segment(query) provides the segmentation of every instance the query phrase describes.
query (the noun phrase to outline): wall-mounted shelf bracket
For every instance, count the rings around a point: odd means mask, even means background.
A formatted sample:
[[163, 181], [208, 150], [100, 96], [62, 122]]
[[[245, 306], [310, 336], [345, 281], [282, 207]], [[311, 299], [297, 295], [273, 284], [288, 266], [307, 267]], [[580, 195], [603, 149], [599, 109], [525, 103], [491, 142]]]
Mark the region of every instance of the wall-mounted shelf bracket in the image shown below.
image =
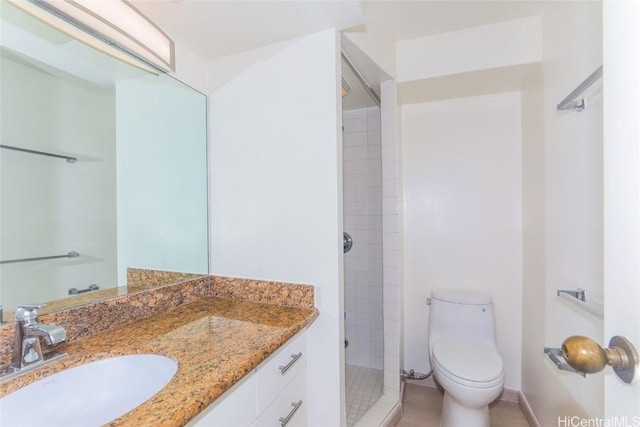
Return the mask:
[[563, 105], [559, 105], [557, 106], [557, 110], [561, 111], [574, 110], [578, 112], [583, 112], [586, 106], [585, 100], [586, 99], [582, 98], [577, 100], [566, 103]]
[[563, 293], [567, 294], [571, 296], [584, 302], [586, 302], [586, 290], [579, 288], [575, 290], [557, 290], [557, 296], [559, 296]]
[[554, 348], [544, 347], [544, 352], [559, 370], [561, 370], [576, 373], [584, 377], [586, 377], [585, 373], [577, 370], [572, 367], [567, 363], [561, 360], [562, 356], [562, 351], [558, 348]]
[[585, 102], [584, 98], [576, 99], [581, 95], [598, 80], [603, 76], [603, 66], [601, 65], [565, 98], [561, 102], [557, 104], [557, 110], [561, 111], [572, 110], [579, 112], [583, 111], [585, 108]]

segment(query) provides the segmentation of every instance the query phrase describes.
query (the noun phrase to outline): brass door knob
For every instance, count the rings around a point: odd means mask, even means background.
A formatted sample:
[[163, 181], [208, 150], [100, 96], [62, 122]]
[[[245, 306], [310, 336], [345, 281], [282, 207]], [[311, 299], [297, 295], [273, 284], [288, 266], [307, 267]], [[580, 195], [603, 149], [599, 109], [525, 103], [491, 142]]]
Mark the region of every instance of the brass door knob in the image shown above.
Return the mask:
[[561, 347], [562, 355], [569, 365], [579, 371], [589, 374], [600, 372], [608, 363], [608, 356], [605, 350], [593, 340], [587, 337], [581, 336], [572, 336], [564, 340]]
[[633, 345], [625, 337], [615, 336], [610, 340], [609, 347], [604, 349], [593, 340], [583, 336], [572, 336], [564, 340], [561, 349], [562, 355], [569, 365], [578, 371], [590, 374], [600, 372], [605, 366], [609, 365], [613, 368], [615, 373], [625, 382], [630, 383], [634, 380], [635, 374], [638, 369], [639, 359], [637, 351]]

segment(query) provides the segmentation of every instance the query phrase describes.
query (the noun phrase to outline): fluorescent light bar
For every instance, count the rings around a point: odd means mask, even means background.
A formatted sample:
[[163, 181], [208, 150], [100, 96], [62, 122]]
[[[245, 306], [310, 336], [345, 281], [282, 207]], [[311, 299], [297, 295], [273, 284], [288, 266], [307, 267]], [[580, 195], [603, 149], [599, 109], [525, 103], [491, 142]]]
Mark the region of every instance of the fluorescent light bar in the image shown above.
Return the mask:
[[[53, 16], [77, 27], [106, 44], [122, 50], [158, 70], [166, 72], [175, 70], [174, 53], [174, 43], [170, 38], [129, 3], [125, 0], [10, 0], [10, 2], [34, 15], [32, 5], [37, 6]], [[59, 28], [51, 18], [45, 21]], [[37, 17], [43, 19], [42, 14], [38, 12]], [[85, 39], [80, 40], [86, 43]]]

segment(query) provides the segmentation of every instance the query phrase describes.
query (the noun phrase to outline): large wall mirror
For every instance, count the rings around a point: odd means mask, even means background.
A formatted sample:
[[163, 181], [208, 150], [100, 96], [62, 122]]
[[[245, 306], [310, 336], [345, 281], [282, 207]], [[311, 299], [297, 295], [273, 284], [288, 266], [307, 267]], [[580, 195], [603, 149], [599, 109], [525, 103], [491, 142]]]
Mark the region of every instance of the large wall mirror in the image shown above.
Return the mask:
[[0, 304], [10, 309], [19, 304], [78, 298], [78, 303], [87, 303], [87, 295], [104, 296], [104, 290], [127, 285], [127, 268], [136, 268], [204, 274], [208, 272], [207, 229], [206, 96], [166, 74], [154, 74], [116, 60], [75, 40], [3, 1], [1, 6], [0, 97]]

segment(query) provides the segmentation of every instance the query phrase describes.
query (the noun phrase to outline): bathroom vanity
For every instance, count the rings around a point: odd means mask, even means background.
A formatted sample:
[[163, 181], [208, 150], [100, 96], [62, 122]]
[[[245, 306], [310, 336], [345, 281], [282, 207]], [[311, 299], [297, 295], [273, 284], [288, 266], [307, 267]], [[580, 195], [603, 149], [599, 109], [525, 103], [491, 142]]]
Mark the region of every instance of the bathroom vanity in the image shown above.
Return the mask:
[[[67, 332], [67, 341], [54, 349], [66, 353], [68, 357], [0, 383], [0, 398], [47, 376], [94, 361], [130, 354], [154, 354], [166, 356], [178, 363], [177, 371], [165, 387], [148, 400], [131, 411], [107, 424], [114, 426], [168, 426], [225, 425], [225, 412], [235, 424], [245, 417], [248, 425], [255, 421], [257, 425], [279, 425], [286, 419], [295, 417], [302, 423], [292, 422], [288, 425], [305, 425], [306, 421], [304, 405], [306, 390], [306, 329], [319, 314], [313, 306], [313, 287], [309, 286], [207, 276], [41, 316], [42, 322], [63, 326]], [[0, 361], [5, 365], [14, 327], [13, 323], [0, 326]]]
[[306, 344], [307, 332], [302, 331], [247, 375], [231, 390], [213, 403], [188, 424], [189, 427], [234, 426], [303, 426], [307, 426], [306, 411], [307, 398], [306, 387]]

